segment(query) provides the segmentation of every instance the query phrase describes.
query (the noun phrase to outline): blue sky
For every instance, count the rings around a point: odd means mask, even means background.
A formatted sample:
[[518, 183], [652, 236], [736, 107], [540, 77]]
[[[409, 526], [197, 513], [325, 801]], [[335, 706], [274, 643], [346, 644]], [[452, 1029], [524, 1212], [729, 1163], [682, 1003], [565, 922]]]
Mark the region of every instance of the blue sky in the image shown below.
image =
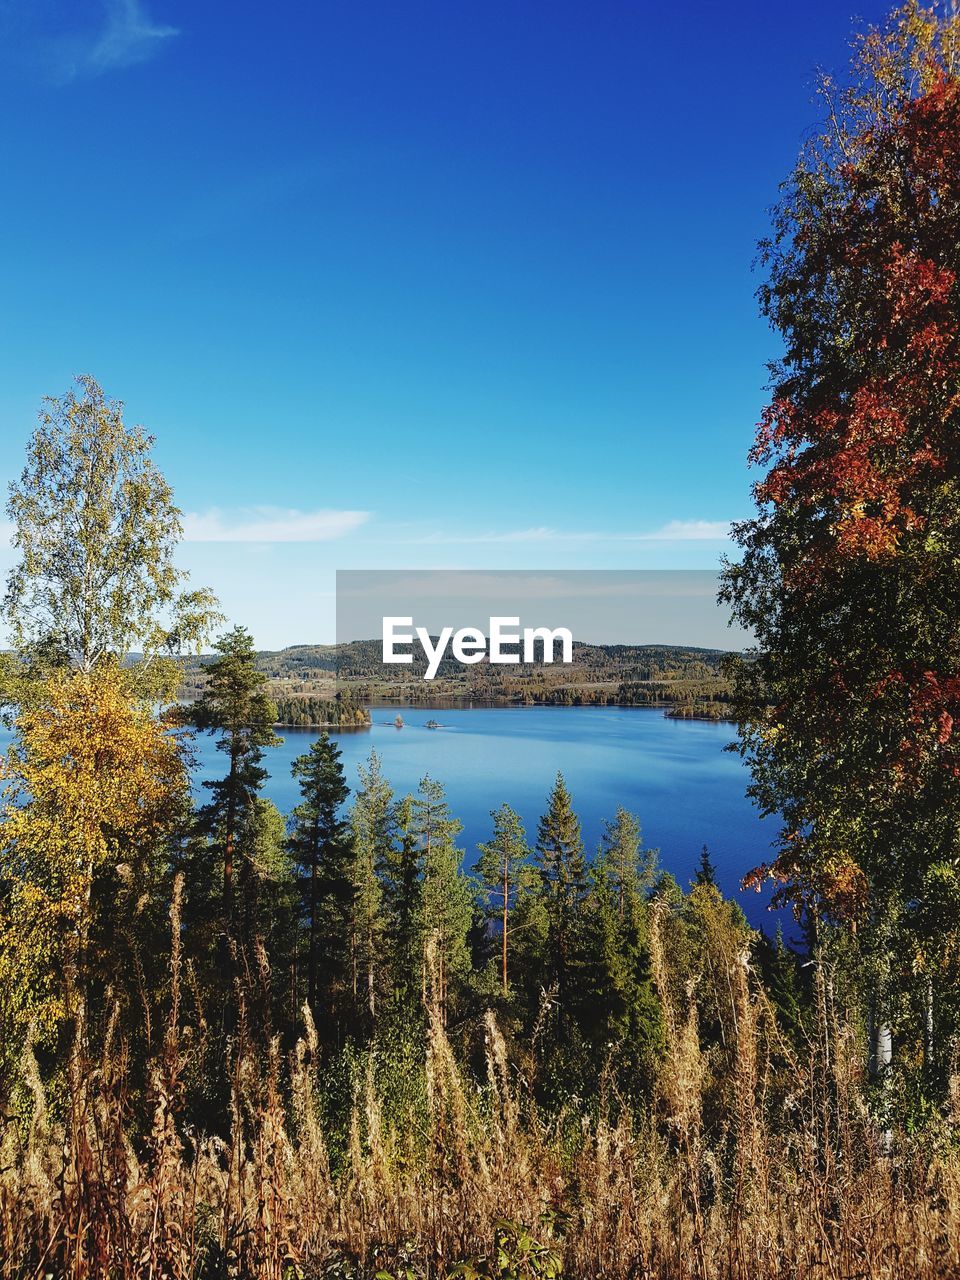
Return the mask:
[[6, 187], [0, 248], [0, 480], [17, 475], [42, 395], [62, 393], [75, 373], [90, 372], [157, 436], [156, 456], [187, 515], [182, 561], [265, 646], [332, 639], [335, 568], [713, 568], [724, 547], [723, 529], [750, 509], [746, 456], [775, 340], [757, 314], [752, 259], [777, 189], [820, 111], [812, 96], [816, 66], [843, 69], [851, 30], [882, 17], [885, 5], [841, 2], [708, 4], [459, 2], [218, 3], [198, 0], [0, 0], [0, 91], [7, 129], [0, 147]]

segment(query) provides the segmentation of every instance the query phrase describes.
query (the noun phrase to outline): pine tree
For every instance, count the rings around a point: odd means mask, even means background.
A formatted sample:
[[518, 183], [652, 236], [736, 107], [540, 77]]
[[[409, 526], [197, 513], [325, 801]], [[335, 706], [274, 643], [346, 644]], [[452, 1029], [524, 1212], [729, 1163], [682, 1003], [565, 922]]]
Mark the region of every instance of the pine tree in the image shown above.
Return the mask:
[[508, 973], [510, 916], [529, 870], [530, 849], [527, 843], [525, 830], [518, 814], [506, 803], [491, 813], [494, 821], [494, 832], [491, 841], [480, 845], [475, 871], [480, 880], [489, 918], [498, 922], [501, 933], [501, 976], [503, 995], [507, 996], [509, 989]]
[[334, 983], [334, 971], [342, 956], [346, 943], [344, 924], [348, 914], [352, 892], [350, 873], [350, 843], [347, 823], [339, 815], [349, 793], [340, 761], [340, 749], [324, 734], [291, 763], [291, 773], [298, 782], [302, 801], [293, 811], [289, 848], [300, 874], [301, 892], [307, 926], [307, 999], [315, 1020], [319, 1018], [319, 993], [322, 976], [328, 999]]
[[463, 825], [451, 816], [442, 784], [424, 776], [411, 806], [411, 824], [414, 841], [422, 865], [422, 888], [420, 922], [423, 953], [422, 989], [425, 1004], [432, 999], [436, 1004], [442, 1021], [446, 1021], [452, 996], [451, 988], [469, 972], [470, 960], [467, 940], [472, 918], [472, 898], [468, 881], [461, 871], [462, 852], [454, 843]]
[[568, 1014], [582, 905], [587, 886], [587, 871], [579, 821], [572, 809], [571, 799], [562, 775], [558, 773], [549, 801], [548, 812], [539, 820], [536, 857], [548, 919], [546, 970], [548, 977], [556, 986], [560, 1007], [561, 1026]]
[[394, 823], [390, 840], [384, 842], [379, 867], [387, 924], [390, 983], [397, 1006], [408, 1012], [416, 1005], [421, 1005], [423, 952], [421, 936], [422, 896], [422, 857], [414, 830], [413, 797], [408, 795], [396, 803], [393, 810]]
[[702, 848], [697, 871], [694, 878], [694, 885], [718, 887], [715, 867], [710, 857], [708, 848], [705, 843]]
[[643, 850], [638, 818], [619, 807], [613, 821], [604, 823], [600, 850], [590, 872], [590, 892], [585, 903], [583, 929], [584, 968], [573, 1001], [581, 1028], [591, 1044], [594, 1056], [612, 1052], [622, 1086], [635, 1091], [646, 1081], [659, 1037], [658, 1005], [651, 981], [647, 943], [648, 925], [648, 895], [656, 874], [656, 852]]
[[352, 846], [351, 881], [352, 899], [351, 953], [353, 998], [356, 1012], [363, 1008], [371, 1024], [377, 1015], [378, 978], [386, 926], [383, 913], [384, 893], [381, 877], [392, 864], [395, 847], [396, 815], [392, 789], [382, 774], [380, 758], [375, 751], [370, 754], [367, 766], [359, 768], [360, 785], [350, 815]]
[[197, 727], [219, 733], [217, 748], [229, 757], [227, 777], [202, 784], [211, 792], [211, 800], [197, 812], [198, 829], [206, 837], [208, 852], [217, 857], [222, 874], [219, 915], [224, 945], [252, 943], [249, 912], [245, 912], [244, 937], [236, 938], [235, 902], [238, 884], [246, 891], [256, 895], [255, 854], [257, 835], [257, 799], [268, 772], [261, 766], [264, 750], [281, 742], [274, 732], [275, 708], [263, 690], [266, 678], [257, 670], [252, 638], [243, 627], [235, 627], [216, 643], [218, 657], [207, 667], [208, 685], [192, 709], [191, 718]]
[[620, 918], [625, 920], [636, 902], [652, 890], [657, 870], [657, 854], [655, 850], [645, 850], [642, 843], [639, 820], [621, 806], [617, 810], [613, 821], [604, 821], [601, 839], [601, 852], [614, 893]]

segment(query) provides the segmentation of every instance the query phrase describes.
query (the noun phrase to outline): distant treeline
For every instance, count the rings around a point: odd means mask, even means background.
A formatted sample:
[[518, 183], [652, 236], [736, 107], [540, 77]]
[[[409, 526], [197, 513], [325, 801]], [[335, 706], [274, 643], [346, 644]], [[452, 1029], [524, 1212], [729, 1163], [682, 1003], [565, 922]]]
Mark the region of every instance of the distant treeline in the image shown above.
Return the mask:
[[280, 726], [303, 727], [333, 727], [368, 726], [371, 721], [369, 712], [351, 691], [344, 691], [329, 699], [325, 699], [312, 696], [295, 696], [278, 699], [274, 702], [277, 713], [275, 723]]
[[[424, 681], [425, 662], [421, 656], [409, 665], [383, 665], [380, 641], [356, 641], [339, 647], [303, 645], [257, 655], [257, 668], [267, 679], [267, 691], [278, 708], [278, 723], [332, 727], [370, 722], [362, 706], [373, 703], [431, 706], [441, 703], [472, 702], [496, 705], [623, 706], [665, 707], [680, 717], [727, 719], [731, 690], [725, 667], [732, 656], [720, 650], [662, 645], [591, 645], [575, 642], [573, 663], [502, 667], [483, 662], [468, 668], [448, 657], [442, 661], [436, 679]], [[185, 660], [180, 697], [190, 703], [203, 694], [207, 681], [208, 657]]]

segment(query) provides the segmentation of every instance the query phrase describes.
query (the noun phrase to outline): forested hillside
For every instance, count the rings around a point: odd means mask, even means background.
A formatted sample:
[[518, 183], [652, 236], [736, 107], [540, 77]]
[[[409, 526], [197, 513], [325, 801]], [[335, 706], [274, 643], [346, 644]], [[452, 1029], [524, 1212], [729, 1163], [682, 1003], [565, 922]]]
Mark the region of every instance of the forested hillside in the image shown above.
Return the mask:
[[[435, 679], [424, 681], [425, 659], [419, 654], [412, 665], [384, 665], [380, 639], [335, 646], [298, 645], [276, 652], [258, 652], [256, 666], [268, 679], [268, 690], [278, 706], [281, 723], [330, 727], [362, 723], [356, 711], [362, 705], [389, 703], [433, 706], [453, 702], [472, 702], [496, 705], [603, 705], [664, 707], [672, 714], [713, 718], [730, 718], [731, 684], [725, 672], [729, 656], [722, 651], [659, 645], [589, 645], [574, 641], [572, 664], [537, 664], [509, 667], [483, 662], [469, 668], [446, 655]], [[203, 691], [209, 657], [184, 659], [179, 697], [190, 702]]]

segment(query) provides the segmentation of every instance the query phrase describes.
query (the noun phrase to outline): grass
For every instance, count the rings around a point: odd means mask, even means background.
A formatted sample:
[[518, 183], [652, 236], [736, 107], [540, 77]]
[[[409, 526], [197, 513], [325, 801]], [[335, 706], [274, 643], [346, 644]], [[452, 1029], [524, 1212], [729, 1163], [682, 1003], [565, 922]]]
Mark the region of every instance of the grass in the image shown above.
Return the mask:
[[167, 1031], [145, 1091], [132, 1090], [124, 1045], [109, 1035], [97, 1062], [87, 1058], [81, 1021], [59, 1107], [49, 1106], [30, 1044], [24, 1047], [24, 1074], [32, 1094], [29, 1116], [8, 1117], [0, 1155], [0, 1277], [139, 1280], [292, 1279], [296, 1277], [598, 1277], [670, 1280], [844, 1280], [960, 1276], [960, 1160], [951, 1142], [950, 1116], [934, 1137], [888, 1139], [867, 1107], [860, 1038], [833, 1008], [827, 981], [817, 983], [817, 1017], [798, 1047], [786, 1042], [748, 963], [724, 935], [706, 938], [706, 962], [722, 977], [724, 1044], [704, 1048], [690, 992], [679, 991], [656, 925], [650, 946], [666, 1037], [657, 1086], [644, 1107], [627, 1107], [600, 1073], [598, 1106], [542, 1114], [492, 1014], [482, 1021], [483, 1071], [465, 1072], [434, 1010], [413, 1070], [394, 1071], [371, 1050], [354, 1070], [348, 1125], [335, 1132], [325, 1121], [327, 1081], [309, 1013], [296, 1051], [285, 1061], [275, 1040], [255, 1053], [240, 1027], [230, 1060], [230, 1123], [224, 1135], [196, 1133], [185, 1120], [183, 1094], [197, 1040], [183, 1022], [176, 926]]

